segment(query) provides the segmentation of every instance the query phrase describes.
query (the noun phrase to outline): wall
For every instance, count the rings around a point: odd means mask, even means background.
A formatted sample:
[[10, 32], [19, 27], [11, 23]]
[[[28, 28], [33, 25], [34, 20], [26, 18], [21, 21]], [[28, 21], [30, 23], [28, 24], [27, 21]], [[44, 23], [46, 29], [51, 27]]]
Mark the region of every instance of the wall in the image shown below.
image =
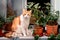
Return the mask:
[[[2, 15], [2, 17], [6, 18], [7, 12], [7, 3], [13, 3], [12, 4], [12, 6], [15, 11], [17, 11], [17, 14], [15, 15], [19, 16], [22, 12], [22, 9], [26, 9], [27, 7], [26, 8], [27, 0], [0, 0], [0, 15]], [[10, 1], [11, 1], [12, 2], [10, 2]]]
[[[60, 11], [60, 0], [54, 0], [56, 1], [55, 6], [56, 4], [55, 9], [55, 10], [59, 10], [59, 13]], [[60, 25], [60, 12], [59, 14], [58, 24]]]
[[22, 13], [22, 9], [25, 9], [26, 7], [27, 0], [13, 0], [13, 8], [16, 12], [17, 10], [17, 16], [18, 16]]
[[[56, 12], [57, 10], [60, 11], [60, 0], [51, 0], [51, 11], [55, 10]], [[59, 11], [59, 16], [58, 23], [60, 26], [60, 13]]]
[[2, 17], [6, 18], [7, 8], [6, 3], [7, 5], [7, 1], [5, 0], [0, 0], [0, 15], [2, 15]]

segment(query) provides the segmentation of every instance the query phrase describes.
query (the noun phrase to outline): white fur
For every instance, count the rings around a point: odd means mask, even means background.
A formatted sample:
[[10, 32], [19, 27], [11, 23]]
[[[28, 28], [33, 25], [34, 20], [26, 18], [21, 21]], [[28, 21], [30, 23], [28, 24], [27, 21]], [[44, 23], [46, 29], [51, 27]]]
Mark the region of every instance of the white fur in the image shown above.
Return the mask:
[[[29, 22], [30, 18], [27, 18], [27, 19], [22, 15], [20, 16], [21, 20], [21, 27], [23, 35], [24, 36], [26, 36], [29, 24]], [[26, 17], [28, 17], [27, 14]]]

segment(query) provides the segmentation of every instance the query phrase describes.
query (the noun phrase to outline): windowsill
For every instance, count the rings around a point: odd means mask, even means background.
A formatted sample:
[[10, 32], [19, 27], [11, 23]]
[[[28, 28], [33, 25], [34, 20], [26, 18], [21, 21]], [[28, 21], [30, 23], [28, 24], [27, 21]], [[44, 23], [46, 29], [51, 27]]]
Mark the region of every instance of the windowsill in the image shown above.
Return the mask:
[[[34, 39], [34, 37], [32, 36], [29, 36], [25, 37], [18, 37], [21, 39]], [[44, 36], [40, 37], [41, 39], [45, 38], [49, 38], [47, 36]], [[0, 39], [10, 39], [5, 37], [4, 37], [0, 37]]]

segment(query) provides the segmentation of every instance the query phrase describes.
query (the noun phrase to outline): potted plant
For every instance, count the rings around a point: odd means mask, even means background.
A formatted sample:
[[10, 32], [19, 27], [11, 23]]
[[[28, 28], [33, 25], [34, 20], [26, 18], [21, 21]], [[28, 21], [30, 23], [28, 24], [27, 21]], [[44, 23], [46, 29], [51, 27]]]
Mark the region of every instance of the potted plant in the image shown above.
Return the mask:
[[[28, 2], [27, 7], [27, 9], [31, 9], [32, 11], [31, 19], [30, 20], [30, 24], [35, 24], [36, 18], [39, 16], [37, 16], [39, 11], [38, 11], [40, 8], [39, 3]], [[33, 22], [32, 23], [32, 21], [33, 21]]]
[[56, 38], [54, 34], [51, 34], [48, 39], [49, 40], [56, 40]]
[[56, 37], [54, 34], [51, 34], [48, 38], [48, 40], [60, 40], [60, 35], [59, 33]]
[[[44, 17], [43, 16], [43, 11], [40, 11], [39, 8], [40, 8], [39, 3], [35, 4], [36, 3], [30, 3], [30, 6], [27, 8], [30, 9], [34, 12], [32, 12], [33, 14], [32, 15], [31, 22], [30, 20], [31, 24], [34, 24], [34, 31], [33, 35], [35, 36], [36, 35], [42, 36], [43, 34], [43, 25], [42, 25]], [[32, 23], [32, 19], [34, 22], [35, 23]]]
[[3, 28], [5, 31], [11, 31], [12, 20], [13, 20], [15, 16], [11, 16], [7, 18], [6, 17], [6, 22], [4, 23]]
[[5, 22], [4, 18], [0, 15], [0, 36], [1, 36], [5, 35], [3, 33], [3, 26]]
[[43, 34], [43, 27], [45, 24], [46, 23], [45, 20], [44, 14], [42, 10], [39, 10], [41, 6], [39, 6], [39, 3], [36, 3], [30, 2], [29, 1], [28, 6], [27, 8], [32, 10], [32, 16], [30, 22], [32, 24], [34, 24], [34, 30], [33, 35], [37, 35], [42, 36]]
[[56, 39], [59, 40], [60, 40], [60, 34], [58, 34]]
[[57, 10], [56, 13], [53, 14], [49, 13], [46, 17], [47, 22], [46, 25], [45, 29], [46, 27], [46, 32], [49, 37], [51, 35], [49, 34], [54, 34], [56, 36], [58, 32], [58, 25], [57, 21], [59, 17], [59, 14]]

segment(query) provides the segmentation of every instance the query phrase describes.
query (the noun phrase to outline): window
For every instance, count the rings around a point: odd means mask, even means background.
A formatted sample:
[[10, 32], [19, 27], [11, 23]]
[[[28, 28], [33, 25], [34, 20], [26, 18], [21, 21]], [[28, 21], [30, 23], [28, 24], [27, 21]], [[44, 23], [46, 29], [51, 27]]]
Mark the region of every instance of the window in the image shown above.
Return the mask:
[[[27, 3], [32, 2], [36, 3], [34, 4], [39, 3], [40, 7], [41, 6], [40, 10], [44, 10], [42, 11], [46, 14], [48, 14], [47, 11], [48, 11], [47, 8], [46, 8], [48, 3], [51, 4], [50, 1], [51, 0], [27, 0]], [[49, 7], [50, 7], [50, 6], [49, 5]], [[49, 10], [50, 10], [50, 9], [49, 8]]]

